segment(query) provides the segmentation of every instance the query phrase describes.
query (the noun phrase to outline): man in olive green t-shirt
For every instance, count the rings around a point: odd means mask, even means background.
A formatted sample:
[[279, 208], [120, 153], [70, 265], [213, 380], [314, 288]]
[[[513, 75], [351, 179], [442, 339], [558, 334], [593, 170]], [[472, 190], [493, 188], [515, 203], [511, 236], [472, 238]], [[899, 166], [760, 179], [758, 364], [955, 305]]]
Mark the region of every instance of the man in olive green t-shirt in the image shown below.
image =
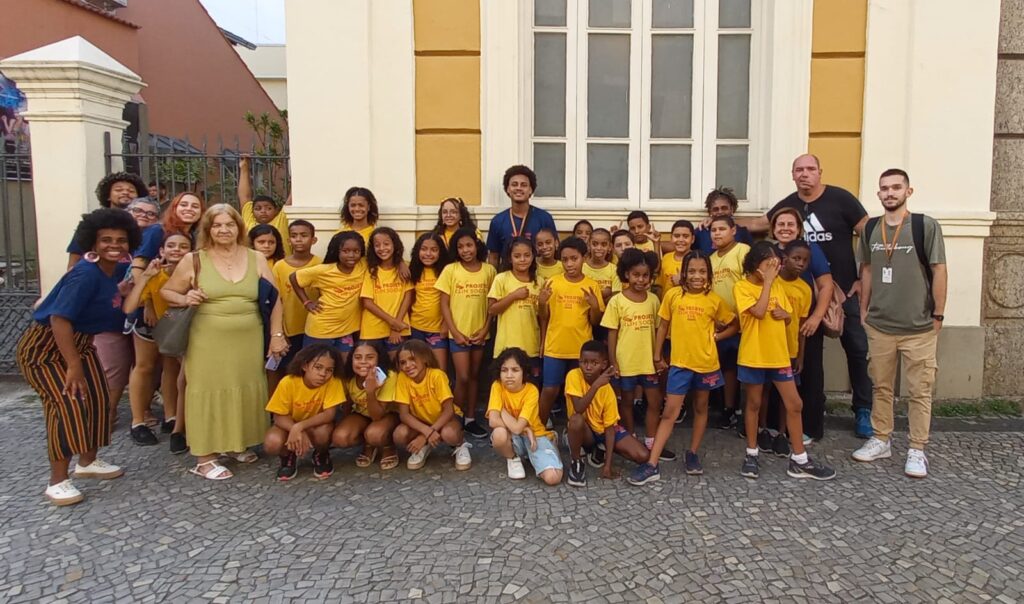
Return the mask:
[[[865, 320], [869, 349], [869, 369], [873, 384], [872, 426], [875, 435], [852, 455], [855, 460], [866, 462], [891, 457], [890, 437], [893, 427], [893, 408], [897, 361], [901, 358], [909, 389], [908, 417], [910, 426], [909, 448], [904, 472], [910, 477], [923, 478], [927, 475], [927, 459], [923, 451], [929, 436], [933, 387], [936, 377], [936, 347], [946, 301], [947, 277], [943, 237], [940, 225], [931, 217], [920, 215], [916, 221], [905, 205], [913, 192], [906, 171], [890, 168], [881, 174], [878, 195], [885, 211], [882, 217], [868, 223], [858, 245], [861, 263], [861, 315]], [[915, 226], [924, 232], [914, 233]]]

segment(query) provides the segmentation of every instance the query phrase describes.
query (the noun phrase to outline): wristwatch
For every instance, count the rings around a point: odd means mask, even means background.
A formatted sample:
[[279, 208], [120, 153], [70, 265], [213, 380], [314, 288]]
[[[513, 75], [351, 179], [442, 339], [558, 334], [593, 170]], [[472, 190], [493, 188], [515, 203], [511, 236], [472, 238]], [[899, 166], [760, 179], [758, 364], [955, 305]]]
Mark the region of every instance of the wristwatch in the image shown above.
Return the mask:
[[931, 317], [935, 320], [942, 322], [944, 321], [944, 315], [936, 314], [932, 314]]

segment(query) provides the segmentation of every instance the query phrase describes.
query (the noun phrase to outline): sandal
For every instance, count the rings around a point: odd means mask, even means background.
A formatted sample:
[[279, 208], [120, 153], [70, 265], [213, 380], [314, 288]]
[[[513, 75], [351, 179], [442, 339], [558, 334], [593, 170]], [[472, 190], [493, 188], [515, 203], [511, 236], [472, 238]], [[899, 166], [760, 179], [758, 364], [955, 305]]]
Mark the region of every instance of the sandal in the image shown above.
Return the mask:
[[[378, 454], [378, 447], [371, 447], [367, 446], [363, 450], [357, 457], [355, 461], [357, 467], [364, 468], [369, 467], [375, 460]], [[366, 452], [369, 451], [369, 454]]]
[[399, 457], [396, 450], [392, 447], [389, 447], [384, 450], [390, 450], [391, 454], [386, 454], [381, 458], [380, 465], [380, 470], [390, 470], [396, 468], [399, 464]]
[[[189, 472], [206, 479], [218, 481], [228, 479], [234, 477], [229, 469], [221, 465], [215, 461], [211, 460], [197, 464], [194, 468], [190, 469]], [[213, 466], [205, 471], [201, 469], [205, 466]]]
[[259, 458], [254, 452], [247, 450], [240, 452], [230, 452], [222, 453], [220, 457], [226, 457], [234, 460], [240, 463], [247, 464], [256, 462]]

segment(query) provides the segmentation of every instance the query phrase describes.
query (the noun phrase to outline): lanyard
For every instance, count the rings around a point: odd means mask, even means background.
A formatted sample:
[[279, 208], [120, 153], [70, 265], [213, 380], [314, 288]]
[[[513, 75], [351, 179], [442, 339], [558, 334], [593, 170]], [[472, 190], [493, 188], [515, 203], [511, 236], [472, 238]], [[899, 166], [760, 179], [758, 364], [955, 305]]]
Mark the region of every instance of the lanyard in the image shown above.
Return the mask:
[[909, 212], [905, 212], [896, 228], [894, 233], [892, 245], [890, 246], [887, 240], [886, 234], [888, 225], [883, 222], [881, 236], [884, 250], [886, 254], [886, 266], [891, 266], [891, 259], [898, 241], [899, 235]]
[[526, 215], [522, 220], [520, 228], [517, 230], [514, 220], [514, 216], [512, 212], [511, 208], [509, 209], [510, 225], [513, 238], [518, 237], [525, 231], [530, 212], [532, 208], [528, 206], [528, 209]]

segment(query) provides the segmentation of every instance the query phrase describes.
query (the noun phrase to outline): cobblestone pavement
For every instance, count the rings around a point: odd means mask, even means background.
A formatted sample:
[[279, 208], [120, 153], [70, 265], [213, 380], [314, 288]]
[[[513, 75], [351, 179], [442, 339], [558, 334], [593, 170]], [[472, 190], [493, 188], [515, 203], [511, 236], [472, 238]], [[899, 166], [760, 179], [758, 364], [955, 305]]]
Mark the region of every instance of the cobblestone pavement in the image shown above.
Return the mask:
[[[49, 506], [43, 495], [46, 472], [41, 415], [35, 397], [6, 385], [0, 392], [0, 453], [10, 469], [0, 496], [0, 602], [55, 601], [279, 601], [295, 599], [364, 602], [514, 602], [758, 602], [1014, 602], [1024, 599], [1023, 434], [938, 432], [930, 449], [932, 477], [918, 482], [902, 476], [902, 441], [892, 461], [860, 466], [848, 458], [858, 441], [844, 433], [834, 433], [811, 452], [838, 469], [838, 479], [824, 484], [786, 478], [784, 459], [766, 459], [756, 483], [737, 476], [743, 448], [734, 434], [711, 431], [704, 454], [705, 477], [685, 477], [678, 462], [664, 464], [662, 482], [643, 488], [598, 480], [591, 469], [589, 488], [545, 488], [537, 480], [509, 481], [503, 463], [488, 446], [477, 445], [471, 471], [455, 473], [450, 457], [437, 450], [421, 472], [361, 470], [353, 465], [353, 451], [334, 451], [336, 474], [324, 483], [313, 480], [307, 465], [291, 484], [273, 481], [276, 460], [260, 460], [227, 482], [207, 482], [187, 473], [189, 458], [170, 456], [165, 447], [136, 448], [122, 425], [103, 457], [126, 467], [128, 475], [112, 482], [77, 481], [88, 499], [64, 510]], [[677, 430], [671, 445], [680, 452], [689, 430]]]

